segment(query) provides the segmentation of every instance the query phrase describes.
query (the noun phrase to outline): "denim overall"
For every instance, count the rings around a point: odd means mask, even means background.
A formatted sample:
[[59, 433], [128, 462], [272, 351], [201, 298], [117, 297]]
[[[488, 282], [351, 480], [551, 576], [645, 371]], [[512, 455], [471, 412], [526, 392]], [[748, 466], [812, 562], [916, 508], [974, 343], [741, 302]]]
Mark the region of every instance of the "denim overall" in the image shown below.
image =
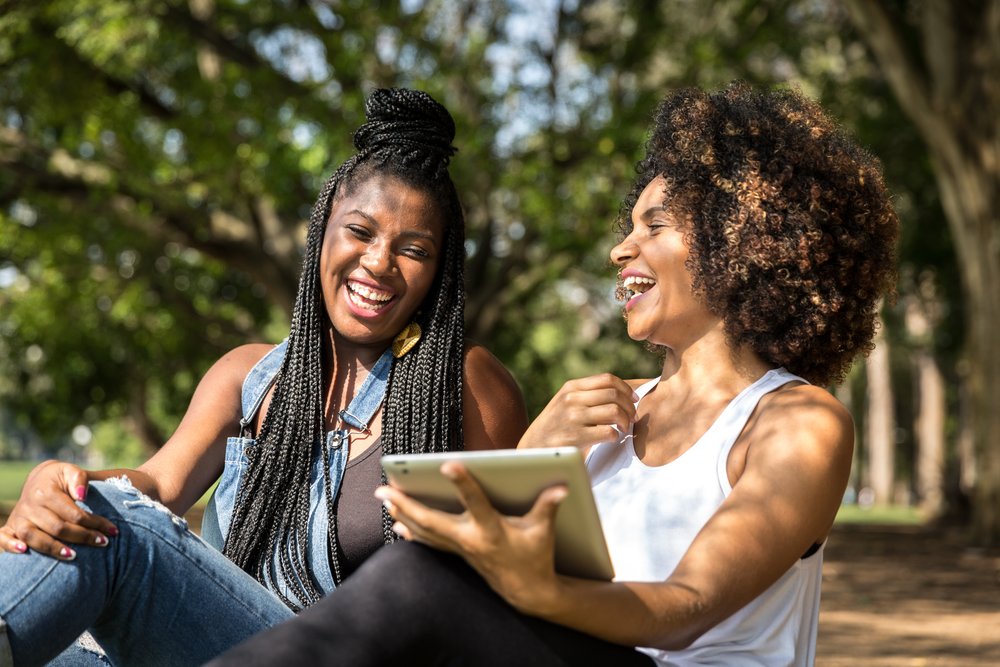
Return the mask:
[[[281, 367], [287, 347], [287, 339], [269, 352], [251, 369], [242, 387], [242, 416], [239, 436], [227, 439], [224, 472], [206, 508], [202, 524], [202, 538], [221, 552], [228, 533], [242, 475], [248, 464], [246, 449], [256, 446], [256, 439], [248, 437], [249, 427]], [[325, 448], [315, 446], [311, 474], [310, 501], [306, 555], [315, 579], [314, 583], [323, 595], [335, 589], [338, 579], [327, 556], [329, 521], [324, 489], [328, 483], [331, 498], [337, 498], [349, 455], [349, 429], [345, 427], [325, 433]], [[342, 425], [365, 431], [382, 402], [394, 359], [390, 347], [378, 360], [347, 409], [339, 412]], [[284, 595], [294, 600], [291, 588], [280, 571], [272, 568], [271, 573], [278, 588]], [[324, 459], [328, 460], [328, 480], [324, 472]]]
[[[267, 354], [250, 372], [242, 387], [241, 437], [228, 440], [224, 473], [206, 511], [203, 524], [204, 539], [188, 529], [186, 521], [133, 486], [127, 476], [89, 483], [86, 501], [76, 501], [82, 509], [109, 518], [121, 531], [104, 547], [77, 545], [75, 560], [61, 561], [31, 550], [25, 554], [0, 552], [0, 667], [10, 667], [15, 652], [22, 663], [69, 667], [143, 664], [152, 667], [202, 664], [258, 632], [291, 618], [294, 613], [274, 594], [220, 553], [230, 524], [240, 478], [247, 464], [246, 449], [256, 445], [252, 438], [243, 437], [280, 369], [287, 345], [283, 343]], [[326, 433], [324, 447], [314, 447], [307, 553], [317, 588], [328, 593], [336, 584], [327, 555], [328, 518], [325, 488], [336, 498], [348, 457], [349, 431], [345, 428]], [[389, 350], [378, 361], [347, 410], [340, 412], [342, 423], [364, 430], [382, 402], [394, 359]], [[294, 601], [285, 581], [275, 577], [277, 588]], [[90, 631], [74, 643], [84, 630]]]

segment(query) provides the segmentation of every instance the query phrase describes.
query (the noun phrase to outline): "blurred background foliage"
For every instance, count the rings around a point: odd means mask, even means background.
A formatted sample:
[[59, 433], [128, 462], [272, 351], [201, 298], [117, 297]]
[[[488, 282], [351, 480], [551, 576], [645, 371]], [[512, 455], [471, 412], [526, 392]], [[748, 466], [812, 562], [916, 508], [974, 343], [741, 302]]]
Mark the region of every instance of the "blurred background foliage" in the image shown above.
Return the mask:
[[[226, 350], [248, 341], [279, 341], [285, 334], [295, 291], [304, 225], [319, 185], [351, 151], [351, 133], [363, 120], [363, 98], [376, 86], [424, 88], [448, 107], [459, 126], [452, 172], [468, 214], [468, 335], [489, 347], [518, 377], [533, 415], [568, 378], [609, 370], [630, 377], [655, 375], [659, 359], [626, 338], [607, 255], [621, 196], [626, 192], [654, 104], [671, 88], [688, 85], [718, 87], [737, 77], [758, 85], [793, 84], [825, 105], [883, 159], [903, 224], [899, 301], [886, 307], [885, 343], [892, 383], [891, 488], [878, 490], [877, 502], [923, 502], [916, 421], [926, 407], [913, 363], [917, 350], [929, 354], [944, 381], [936, 515], [974, 504], [969, 474], [983, 451], [962, 454], [961, 441], [977, 437], [962, 396], [968, 371], [966, 295], [926, 133], [900, 98], [885, 59], [870, 48], [875, 22], [857, 2], [694, 0], [274, 0], [1, 0], [0, 8], [0, 458], [37, 458], [55, 454], [92, 463], [136, 463], [161, 444], [175, 427], [201, 374]], [[878, 487], [868, 471], [870, 374], [861, 363], [838, 394], [855, 412], [861, 437], [852, 494]], [[929, 0], [868, 2], [896, 22], [902, 48], [919, 55]], [[995, 2], [970, 2], [961, 19], [995, 10]], [[926, 317], [923, 329], [906, 322], [915, 302]], [[983, 30], [999, 41], [1000, 28], [987, 21]]]

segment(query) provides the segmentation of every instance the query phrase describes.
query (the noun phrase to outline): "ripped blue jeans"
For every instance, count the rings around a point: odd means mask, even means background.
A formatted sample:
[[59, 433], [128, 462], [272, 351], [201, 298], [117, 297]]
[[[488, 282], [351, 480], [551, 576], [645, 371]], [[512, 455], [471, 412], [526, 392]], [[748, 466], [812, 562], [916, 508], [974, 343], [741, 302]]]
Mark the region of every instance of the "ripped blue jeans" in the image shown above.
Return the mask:
[[[76, 546], [76, 560], [62, 561], [32, 552], [25, 554], [0, 553], [0, 666], [43, 664], [55, 658], [86, 630], [97, 640], [113, 665], [199, 665], [252, 635], [295, 615], [272, 593], [188, 529], [185, 521], [135, 489], [126, 478], [91, 483], [84, 507], [111, 520], [121, 532], [104, 547]], [[78, 645], [69, 651], [84, 651]]]

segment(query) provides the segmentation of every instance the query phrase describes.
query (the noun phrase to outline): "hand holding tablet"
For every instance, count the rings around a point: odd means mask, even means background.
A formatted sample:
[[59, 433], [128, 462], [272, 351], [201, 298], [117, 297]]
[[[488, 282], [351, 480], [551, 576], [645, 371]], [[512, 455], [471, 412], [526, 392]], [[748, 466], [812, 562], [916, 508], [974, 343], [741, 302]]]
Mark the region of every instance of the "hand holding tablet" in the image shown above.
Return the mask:
[[613, 576], [613, 569], [591, 490], [589, 478], [580, 451], [572, 446], [546, 449], [477, 451], [410, 455], [390, 455], [382, 457], [382, 466], [391, 485], [401, 490], [416, 500], [438, 510], [458, 513], [464, 510], [453, 484], [440, 473], [441, 464], [452, 460], [461, 462], [476, 480], [498, 512], [519, 517], [530, 510], [541, 490], [562, 483], [569, 492], [558, 508], [555, 523], [555, 562], [557, 571], [566, 575], [609, 581]]

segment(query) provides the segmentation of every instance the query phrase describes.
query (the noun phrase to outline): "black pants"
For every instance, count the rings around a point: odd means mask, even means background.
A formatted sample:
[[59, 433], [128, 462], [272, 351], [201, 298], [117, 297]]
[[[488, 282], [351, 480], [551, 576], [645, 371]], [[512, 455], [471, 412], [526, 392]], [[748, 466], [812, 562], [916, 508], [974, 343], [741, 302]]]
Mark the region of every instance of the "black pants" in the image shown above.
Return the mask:
[[212, 667], [258, 665], [313, 664], [359, 667], [368, 665], [527, 666], [610, 665], [651, 667], [653, 660], [635, 650], [592, 637], [570, 629], [520, 614], [495, 593], [462, 559], [418, 544], [402, 542], [381, 549], [330, 596], [293, 619], [255, 636], [208, 664]]

